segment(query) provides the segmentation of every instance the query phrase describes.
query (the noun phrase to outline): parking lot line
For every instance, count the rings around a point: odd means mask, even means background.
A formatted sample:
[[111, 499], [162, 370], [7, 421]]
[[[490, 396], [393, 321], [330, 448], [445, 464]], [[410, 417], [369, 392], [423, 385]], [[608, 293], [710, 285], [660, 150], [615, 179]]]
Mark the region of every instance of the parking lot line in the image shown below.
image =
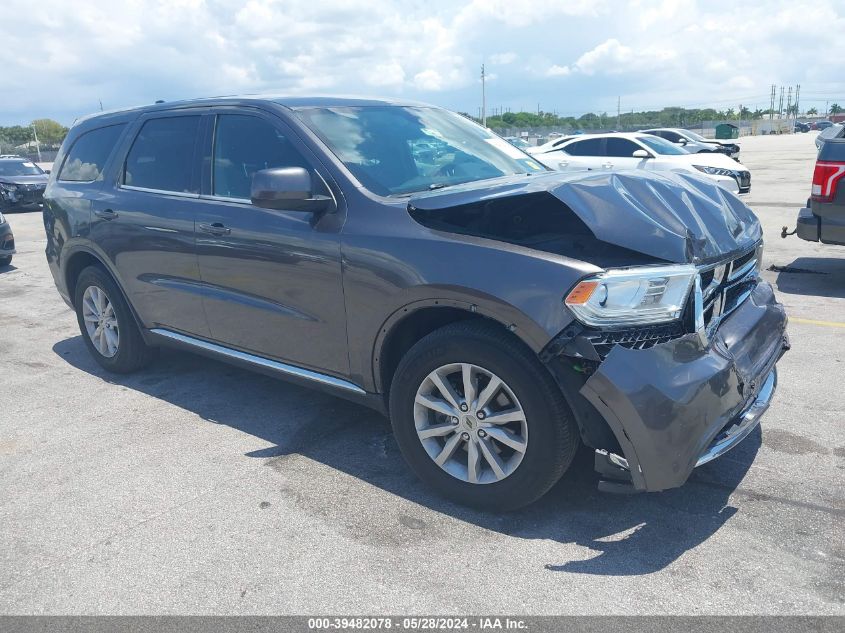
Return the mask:
[[790, 317], [789, 320], [792, 323], [799, 323], [829, 327], [845, 328], [845, 322], [840, 322], [819, 320], [809, 319], [794, 317]]

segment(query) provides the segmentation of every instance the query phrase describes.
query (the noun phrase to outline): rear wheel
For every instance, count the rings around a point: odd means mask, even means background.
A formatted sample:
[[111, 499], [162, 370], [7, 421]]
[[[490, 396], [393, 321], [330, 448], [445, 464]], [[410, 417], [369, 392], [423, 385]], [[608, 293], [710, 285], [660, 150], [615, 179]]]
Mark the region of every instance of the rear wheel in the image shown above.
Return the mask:
[[154, 350], [145, 344], [132, 314], [121, 292], [111, 277], [99, 267], [90, 266], [82, 271], [76, 282], [74, 304], [80, 329], [87, 348], [98, 363], [108, 370], [117, 373], [129, 373], [143, 367], [151, 360]]
[[423, 338], [403, 358], [395, 374], [390, 393], [391, 422], [402, 453], [417, 475], [444, 495], [461, 503], [477, 507], [502, 510], [514, 509], [532, 503], [556, 483], [571, 462], [580, 443], [578, 431], [560, 391], [546, 370], [526, 347], [499, 326], [484, 322], [469, 321], [449, 325]]
[[12, 256], [6, 256], [4, 257], [0, 257], [0, 267], [4, 267], [10, 265], [12, 261]]

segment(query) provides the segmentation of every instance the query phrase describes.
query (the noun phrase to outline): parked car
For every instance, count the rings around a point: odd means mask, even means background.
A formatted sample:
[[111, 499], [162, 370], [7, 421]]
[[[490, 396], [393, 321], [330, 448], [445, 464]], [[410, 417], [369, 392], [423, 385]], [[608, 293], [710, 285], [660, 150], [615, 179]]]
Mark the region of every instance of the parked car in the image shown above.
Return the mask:
[[797, 121], [794, 124], [793, 132], [798, 133], [805, 133], [810, 131], [811, 127], [810, 123]]
[[735, 159], [739, 161], [740, 146], [736, 143], [711, 139], [708, 139], [692, 131], [679, 128], [655, 128], [657, 129], [641, 130], [642, 133], [658, 136], [684, 148], [690, 153], [711, 152], [719, 152]]
[[845, 136], [845, 124], [834, 124], [827, 127], [816, 136], [815, 143], [817, 150], [820, 150], [825, 141]]
[[40, 210], [42, 206], [42, 199], [48, 179], [48, 174], [35, 164], [27, 159], [19, 157], [5, 157], [0, 159], [0, 210]]
[[812, 129], [820, 131], [828, 128], [835, 124], [831, 121], [827, 120], [822, 120], [812, 123]]
[[538, 160], [550, 168], [563, 171], [598, 170], [623, 170], [638, 169], [652, 171], [682, 171], [705, 176], [715, 181], [724, 188], [735, 193], [748, 193], [751, 185], [751, 175], [747, 169], [736, 161], [718, 152], [691, 154], [684, 149], [660, 137], [641, 133], [612, 133], [565, 139], [527, 150]]
[[[433, 107], [375, 100], [235, 97], [156, 105], [84, 118], [75, 124], [61, 147], [45, 198], [46, 257], [60, 295], [75, 311], [84, 343], [98, 363], [111, 372], [133, 372], [148, 363], [156, 346], [176, 346], [329, 391], [389, 414], [398, 445], [413, 470], [436, 489], [461, 503], [496, 509], [516, 508], [538, 499], [561, 477], [582, 442], [595, 449], [604, 489], [662, 490], [683, 485], [693, 469], [735, 446], [756, 426], [776, 387], [776, 362], [786, 348], [786, 317], [770, 286], [758, 276], [762, 244], [761, 224], [741, 200], [685, 173], [556, 173], [465, 117]], [[433, 139], [447, 149], [434, 165], [415, 161], [412, 147]]]
[[0, 267], [4, 267], [11, 264], [14, 254], [16, 253], [14, 236], [11, 228], [7, 220], [1, 212], [0, 214]]
[[796, 229], [790, 233], [787, 226], [783, 228], [782, 237], [796, 233], [798, 237], [807, 241], [827, 243], [845, 246], [845, 139], [841, 135], [836, 138], [829, 139], [821, 145], [814, 171], [810, 197], [807, 202], [807, 206], [799, 210]]

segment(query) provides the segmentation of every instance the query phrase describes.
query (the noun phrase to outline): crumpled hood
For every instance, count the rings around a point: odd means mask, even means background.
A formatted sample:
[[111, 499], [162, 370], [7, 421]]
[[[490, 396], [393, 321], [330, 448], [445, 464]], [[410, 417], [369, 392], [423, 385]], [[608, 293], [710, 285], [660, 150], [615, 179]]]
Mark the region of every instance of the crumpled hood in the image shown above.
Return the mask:
[[614, 172], [555, 172], [530, 176], [516, 176], [474, 182], [416, 195], [409, 201], [409, 209], [435, 210], [546, 191], [568, 206], [586, 225], [599, 240], [670, 262], [705, 264], [749, 248], [762, 238], [760, 223], [752, 211], [737, 197], [708, 179], [691, 174], [675, 172], [618, 171]]

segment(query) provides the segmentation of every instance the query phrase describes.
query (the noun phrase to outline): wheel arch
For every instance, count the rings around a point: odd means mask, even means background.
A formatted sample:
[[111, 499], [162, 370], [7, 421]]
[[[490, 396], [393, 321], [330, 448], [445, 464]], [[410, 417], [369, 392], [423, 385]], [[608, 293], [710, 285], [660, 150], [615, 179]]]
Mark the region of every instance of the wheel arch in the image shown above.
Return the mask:
[[68, 255], [63, 267], [64, 281], [71, 303], [75, 304], [76, 285], [79, 277], [83, 270], [90, 266], [98, 267], [111, 277], [120, 292], [130, 311], [145, 341], [147, 340], [147, 331], [143, 325], [118, 276], [104, 258], [92, 250], [80, 246]]
[[481, 320], [494, 323], [501, 327], [508, 336], [514, 337], [536, 354], [542, 347], [542, 343], [536, 339], [536, 328], [529, 329], [524, 319], [518, 319], [519, 323], [514, 322], [514, 314], [504, 314], [499, 310], [482, 304], [446, 298], [419, 300], [404, 306], [392, 313], [380, 328], [373, 347], [372, 360], [373, 379], [377, 392], [386, 396], [389, 392], [391, 381], [401, 359], [414, 344], [428, 334], [450, 323], [467, 320]]

